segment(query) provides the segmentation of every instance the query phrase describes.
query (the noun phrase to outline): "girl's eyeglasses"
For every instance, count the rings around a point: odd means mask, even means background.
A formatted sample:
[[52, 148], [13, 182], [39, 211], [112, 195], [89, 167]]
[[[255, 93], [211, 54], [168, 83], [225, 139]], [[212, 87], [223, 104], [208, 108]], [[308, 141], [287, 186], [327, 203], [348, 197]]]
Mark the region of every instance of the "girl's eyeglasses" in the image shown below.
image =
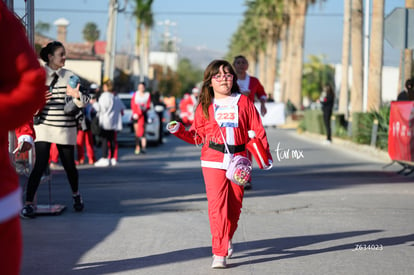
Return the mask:
[[213, 75], [212, 78], [219, 82], [224, 80], [224, 78], [227, 80], [231, 80], [233, 79], [233, 75], [231, 74], [226, 74], [220, 75], [222, 74], [216, 74], [218, 75]]

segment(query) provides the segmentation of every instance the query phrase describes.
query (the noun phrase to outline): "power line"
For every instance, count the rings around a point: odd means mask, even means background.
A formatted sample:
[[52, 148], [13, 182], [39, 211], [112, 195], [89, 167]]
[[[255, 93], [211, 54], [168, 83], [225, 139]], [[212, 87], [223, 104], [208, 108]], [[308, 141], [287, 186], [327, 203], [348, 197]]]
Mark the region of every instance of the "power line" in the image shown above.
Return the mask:
[[[237, 16], [244, 15], [244, 13], [226, 12], [210, 12], [188, 11], [160, 11], [158, 12], [154, 12], [154, 15], [172, 15], [195, 16]], [[41, 8], [36, 8], [35, 11], [38, 12], [50, 12], [57, 13], [55, 12], [66, 13], [82, 13], [107, 14], [108, 10], [96, 10], [74, 9], [63, 9]], [[343, 17], [343, 13], [307, 13], [306, 16], [313, 17]], [[130, 14], [134, 13], [131, 11], [125, 11], [122, 13]], [[23, 9], [16, 8], [15, 10], [18, 11], [18, 10], [23, 11]]]

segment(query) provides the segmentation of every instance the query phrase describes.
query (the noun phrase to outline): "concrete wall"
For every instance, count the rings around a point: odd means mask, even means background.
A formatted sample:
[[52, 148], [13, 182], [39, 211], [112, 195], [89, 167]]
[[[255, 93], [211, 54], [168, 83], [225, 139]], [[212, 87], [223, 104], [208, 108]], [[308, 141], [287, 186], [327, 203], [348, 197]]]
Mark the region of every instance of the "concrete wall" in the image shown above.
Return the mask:
[[66, 60], [64, 69], [65, 68], [72, 71], [79, 76], [91, 82], [93, 82], [99, 84], [101, 83], [102, 69], [103, 63], [102, 61], [92, 60]]

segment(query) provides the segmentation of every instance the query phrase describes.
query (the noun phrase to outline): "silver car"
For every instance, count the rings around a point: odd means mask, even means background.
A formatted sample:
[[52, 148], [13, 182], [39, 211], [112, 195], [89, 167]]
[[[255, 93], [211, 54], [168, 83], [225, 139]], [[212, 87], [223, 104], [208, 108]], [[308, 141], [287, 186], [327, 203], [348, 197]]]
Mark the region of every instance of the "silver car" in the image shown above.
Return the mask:
[[[119, 93], [118, 96], [122, 101], [126, 107], [122, 118], [123, 126], [123, 130], [117, 133], [117, 139], [118, 143], [135, 143], [135, 135], [132, 123], [132, 117], [131, 102], [132, 94]], [[160, 137], [160, 131], [159, 133], [160, 125], [160, 120], [151, 103], [151, 107], [147, 113], [147, 118], [145, 132], [146, 137], [148, 142], [158, 144]]]

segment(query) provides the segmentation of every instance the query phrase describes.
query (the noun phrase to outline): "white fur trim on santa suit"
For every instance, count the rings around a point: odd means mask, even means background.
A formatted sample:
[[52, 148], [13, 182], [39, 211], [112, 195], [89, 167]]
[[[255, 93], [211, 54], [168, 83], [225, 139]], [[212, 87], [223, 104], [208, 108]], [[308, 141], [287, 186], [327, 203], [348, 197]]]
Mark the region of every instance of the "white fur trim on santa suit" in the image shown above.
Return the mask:
[[0, 198], [0, 223], [2, 223], [17, 215], [22, 207], [21, 196], [21, 189], [19, 188], [14, 191], [8, 194], [4, 197]]

